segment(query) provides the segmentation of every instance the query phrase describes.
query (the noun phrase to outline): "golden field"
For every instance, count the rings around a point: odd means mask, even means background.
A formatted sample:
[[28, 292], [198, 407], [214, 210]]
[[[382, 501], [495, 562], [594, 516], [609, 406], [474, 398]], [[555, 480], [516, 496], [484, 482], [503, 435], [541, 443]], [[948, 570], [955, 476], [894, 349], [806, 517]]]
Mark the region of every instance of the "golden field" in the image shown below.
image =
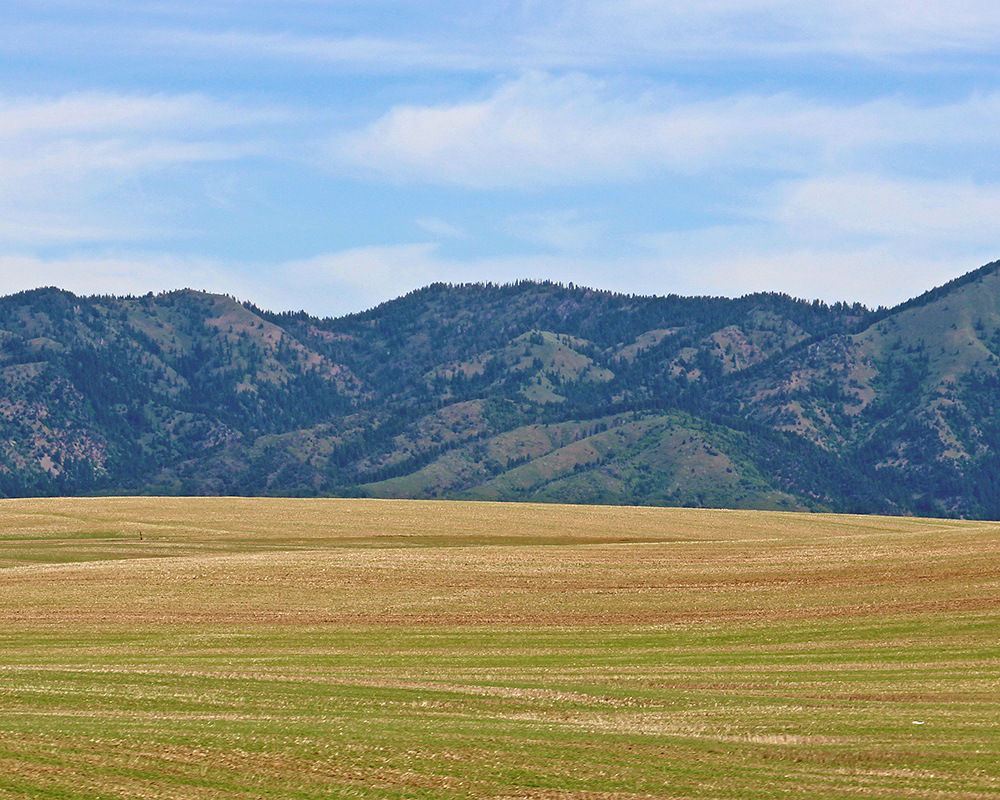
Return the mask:
[[1000, 796], [1000, 532], [998, 523], [714, 510], [336, 499], [178, 498], [0, 500], [0, 798], [304, 798], [337, 797], [673, 798], [822, 797], [992, 798]]

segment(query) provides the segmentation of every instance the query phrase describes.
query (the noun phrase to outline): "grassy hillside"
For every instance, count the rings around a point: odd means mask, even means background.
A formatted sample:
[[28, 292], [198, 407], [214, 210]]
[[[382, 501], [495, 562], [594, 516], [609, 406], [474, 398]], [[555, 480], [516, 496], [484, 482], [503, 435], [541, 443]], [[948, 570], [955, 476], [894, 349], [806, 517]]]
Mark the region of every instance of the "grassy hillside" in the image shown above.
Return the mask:
[[126, 494], [410, 497], [774, 509], [1000, 518], [1000, 264], [991, 264], [893, 309], [873, 312], [858, 305], [807, 302], [772, 293], [726, 298], [639, 297], [543, 282], [427, 287], [365, 312], [337, 319], [268, 312], [229, 297], [187, 290], [140, 297], [79, 297], [51, 288], [0, 298], [0, 496]]
[[745, 408], [757, 422], [798, 435], [855, 463], [871, 466], [900, 489], [892, 498], [900, 507], [931, 513], [998, 517], [1000, 500], [995, 478], [1000, 441], [996, 412], [1000, 409], [1000, 271], [995, 263], [907, 303], [857, 333], [827, 337], [802, 350], [785, 355], [737, 387]]
[[676, 412], [672, 415], [620, 415], [590, 420], [525, 426], [450, 449], [425, 467], [403, 476], [364, 485], [365, 492], [374, 497], [427, 498], [453, 495], [467, 499], [543, 501], [569, 503], [634, 504], [688, 506], [807, 509], [800, 499], [774, 489], [750, 457], [751, 445], [744, 436]]
[[998, 530], [994, 523], [738, 511], [422, 501], [193, 498], [4, 500], [0, 505], [0, 797], [147, 798], [622, 798], [872, 797], [985, 798], [1000, 794], [995, 710], [1000, 699], [1000, 656], [994, 623], [1000, 610]]
[[[777, 295], [725, 298], [636, 297], [546, 283], [509, 285], [431, 286], [366, 313], [324, 321], [301, 314], [272, 314], [227, 297], [186, 290], [153, 296], [80, 298], [51, 288], [0, 299], [0, 496], [100, 492], [192, 494], [374, 494], [776, 507], [802, 507], [819, 502], [842, 508], [841, 492], [810, 492], [808, 487], [787, 485], [743, 455], [745, 441], [710, 464], [703, 458], [681, 469], [686, 455], [670, 453], [669, 438], [658, 445], [646, 434], [676, 428], [655, 421], [684, 407], [692, 389], [752, 366], [811, 336], [847, 329], [869, 313], [860, 307], [814, 305]], [[706, 446], [717, 450], [734, 436], [690, 415], [685, 440], [706, 438]], [[565, 436], [537, 434], [548, 427], [575, 440], [614, 426], [625, 436], [599, 435], [587, 461]], [[630, 412], [636, 424], [619, 423]]]

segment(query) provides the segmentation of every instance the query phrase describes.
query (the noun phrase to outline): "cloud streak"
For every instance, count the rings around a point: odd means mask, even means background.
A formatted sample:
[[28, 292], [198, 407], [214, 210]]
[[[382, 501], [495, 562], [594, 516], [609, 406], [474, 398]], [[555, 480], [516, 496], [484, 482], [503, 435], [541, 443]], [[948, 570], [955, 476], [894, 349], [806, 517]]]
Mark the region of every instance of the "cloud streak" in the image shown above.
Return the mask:
[[874, 4], [860, 0], [834, 0], [824, 3], [805, 3], [794, 0], [678, 0], [666, 4], [657, 0], [578, 0], [559, 3], [559, 14], [548, 13], [531, 27], [533, 47], [540, 51], [560, 51], [580, 58], [588, 49], [608, 62], [641, 62], [653, 59], [730, 60], [744, 58], [778, 58], [826, 55], [880, 61], [932, 54], [978, 54], [992, 51], [1000, 33], [1000, 11], [994, 3], [978, 0], [888, 0]]
[[247, 31], [210, 32], [186, 30], [152, 31], [146, 36], [151, 43], [190, 53], [214, 52], [239, 61], [274, 60], [302, 61], [336, 68], [376, 73], [392, 73], [419, 70], [435, 70], [472, 72], [506, 67], [498, 58], [466, 51], [461, 48], [436, 46], [432, 43], [367, 36], [340, 37], [307, 35], [285, 31], [274, 33]]
[[480, 189], [530, 188], [603, 182], [632, 182], [661, 171], [692, 175], [719, 169], [776, 170], [799, 172], [851, 165], [868, 157], [879, 157], [888, 149], [920, 146], [942, 148], [972, 145], [999, 150], [994, 132], [1000, 124], [1000, 95], [975, 96], [961, 102], [928, 107], [890, 98], [851, 105], [822, 103], [787, 93], [770, 95], [742, 94], [707, 100], [671, 96], [664, 92], [625, 96], [620, 87], [580, 74], [560, 76], [534, 72], [504, 83], [484, 98], [446, 105], [396, 107], [365, 128], [339, 138], [331, 148], [335, 159], [392, 180], [457, 185]]
[[137, 178], [193, 165], [229, 162], [262, 154], [266, 149], [258, 139], [261, 129], [284, 119], [282, 113], [266, 109], [240, 109], [197, 95], [130, 95], [92, 92], [52, 97], [5, 98], [0, 101], [0, 212], [5, 220], [0, 226], [8, 241], [36, 243], [140, 237], [151, 233], [150, 223], [122, 225], [121, 220], [135, 217], [135, 208], [113, 211], [114, 221], [104, 222], [94, 219], [95, 207], [105, 202], [115, 206], [119, 187]]
[[[948, 70], [991, 56], [1000, 37], [1000, 8], [984, 0], [910, 0], [802, 2], [798, 0], [556, 0], [517, 3], [489, 0], [476, 4], [444, 2], [431, 5], [395, 0], [364, 4], [292, 2], [276, 3], [218, 2], [210, 4], [179, 0], [171, 4], [15, 3], [5, 28], [13, 34], [1, 46], [12, 52], [54, 54], [43, 43], [51, 40], [76, 56], [109, 49], [126, 59], [143, 59], [151, 55], [193, 62], [295, 64], [341, 72], [386, 76], [436, 71], [487, 74], [536, 70], [618, 71], [622, 69], [659, 70], [679, 65], [765, 61], [777, 63], [832, 58], [887, 69], [907, 71], [932, 69]], [[68, 19], [87, 20], [83, 26]]]
[[821, 176], [785, 185], [779, 206], [770, 214], [771, 219], [799, 238], [810, 238], [816, 241], [862, 237], [896, 240], [909, 243], [911, 248], [946, 248], [953, 252], [974, 248], [991, 247], [1000, 249], [1000, 233], [996, 224], [1000, 216], [1000, 183], [978, 185], [968, 180], [892, 180], [877, 175], [848, 174], [832, 177]]
[[569, 0], [525, 3], [483, 2], [474, 13], [461, 3], [439, 3], [414, 15], [412, 2], [380, 2], [378, 11], [390, 20], [395, 12], [414, 20], [406, 36], [376, 35], [336, 21], [353, 19], [347, 11], [330, 10], [326, 27], [315, 14], [294, 14], [301, 3], [287, 4], [287, 13], [275, 15], [280, 27], [265, 30], [234, 26], [221, 30], [209, 20], [239, 20], [230, 3], [229, 13], [210, 16], [178, 10], [146, 14], [144, 27], [135, 33], [150, 46], [168, 49], [176, 55], [324, 64], [332, 68], [380, 74], [416, 70], [483, 72], [522, 70], [599, 70], [622, 65], [645, 68], [688, 62], [748, 60], [794, 60], [827, 56], [869, 62], [900, 69], [927, 68], [926, 57], [974, 58], [991, 53], [1000, 35], [1000, 11], [995, 4], [981, 0], [886, 0], [876, 4], [854, 0], [808, 3], [797, 0], [672, 0]]

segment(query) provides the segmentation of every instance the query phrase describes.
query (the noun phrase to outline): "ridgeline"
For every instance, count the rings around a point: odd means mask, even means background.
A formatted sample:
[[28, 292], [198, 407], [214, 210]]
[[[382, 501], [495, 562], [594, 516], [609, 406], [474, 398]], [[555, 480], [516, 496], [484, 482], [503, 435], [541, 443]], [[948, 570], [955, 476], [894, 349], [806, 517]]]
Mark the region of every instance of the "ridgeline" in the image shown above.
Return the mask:
[[360, 314], [323, 320], [301, 313], [271, 313], [229, 297], [188, 290], [138, 297], [80, 297], [51, 287], [0, 298], [0, 495], [150, 494], [317, 495], [508, 500], [778, 509], [1000, 518], [1000, 267], [998, 261], [892, 309], [804, 301], [773, 293], [737, 298], [631, 296], [545, 282], [429, 286]]

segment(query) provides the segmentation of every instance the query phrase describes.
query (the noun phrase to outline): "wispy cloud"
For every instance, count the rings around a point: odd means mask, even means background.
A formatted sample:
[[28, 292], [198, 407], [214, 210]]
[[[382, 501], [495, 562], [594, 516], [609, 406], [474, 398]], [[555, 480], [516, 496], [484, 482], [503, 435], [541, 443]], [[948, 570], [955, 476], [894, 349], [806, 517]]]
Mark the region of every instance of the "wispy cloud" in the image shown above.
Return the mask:
[[453, 239], [459, 239], [466, 238], [467, 234], [464, 228], [460, 226], [435, 217], [424, 217], [416, 220], [416, 225], [423, 230], [438, 238]]
[[44, 133], [71, 133], [80, 134], [107, 131], [123, 132], [176, 131], [181, 127], [188, 131], [208, 130], [283, 119], [288, 113], [271, 109], [237, 108], [197, 94], [175, 95], [132, 95], [103, 92], [85, 92], [51, 97], [0, 98], [0, 137]]
[[497, 58], [478, 54], [453, 45], [441, 46], [431, 42], [413, 41], [360, 35], [347, 37], [321, 36], [290, 32], [264, 33], [253, 31], [227, 31], [219, 32], [175, 29], [150, 31], [144, 35], [151, 44], [202, 55], [213, 53], [242, 61], [268, 59], [303, 61], [339, 69], [378, 73], [393, 73], [422, 70], [475, 71], [502, 68], [510, 65]]
[[56, 286], [81, 295], [108, 294], [137, 294], [186, 287], [226, 293], [237, 293], [244, 289], [260, 291], [260, 287], [240, 276], [240, 272], [208, 259], [139, 253], [131, 255], [103, 256], [71, 256], [49, 259], [30, 255], [0, 254], [0, 292], [6, 294], [43, 286]]
[[689, 175], [720, 169], [780, 170], [798, 172], [850, 165], [867, 157], [885, 158], [885, 149], [912, 146], [947, 148], [967, 144], [999, 149], [994, 132], [1000, 123], [1000, 95], [975, 96], [958, 103], [926, 107], [894, 98], [849, 105], [819, 102], [788, 93], [770, 95], [740, 94], [705, 100], [666, 92], [637, 94], [581, 74], [559, 76], [534, 72], [502, 84], [488, 97], [448, 105], [396, 107], [364, 129], [339, 138], [333, 145], [334, 158], [394, 180], [457, 185], [489, 189], [635, 181], [666, 170]]
[[[275, 301], [303, 295], [303, 287], [308, 287], [308, 311], [334, 315], [364, 309], [433, 282], [515, 281], [521, 279], [548, 279], [628, 293], [738, 296], [754, 292], [777, 291], [804, 298], [867, 303], [871, 307], [896, 304], [995, 258], [996, 251], [984, 246], [964, 248], [961, 252], [926, 251], [919, 247], [902, 252], [895, 241], [861, 242], [850, 240], [822, 243], [784, 237], [780, 230], [763, 226], [712, 226], [687, 232], [668, 232], [647, 238], [645, 252], [621, 253], [614, 260], [615, 270], [609, 270], [606, 258], [563, 252], [530, 255], [456, 258], [445, 256], [437, 245], [421, 243], [359, 248], [324, 254], [313, 259], [277, 265], [271, 269], [269, 296]], [[299, 307], [285, 300], [285, 307]]]
[[[359, 13], [348, 3], [271, 3], [266, 25], [247, 24], [263, 15], [246, 12], [264, 4], [232, 3], [196, 4], [190, 1], [150, 6], [130, 16], [131, 22], [109, 21], [110, 8], [89, 8], [105, 20], [94, 41], [121, 36], [123, 45], [132, 49], [136, 42], [181, 57], [300, 62], [376, 74], [426, 70], [489, 72], [530, 69], [587, 71], [624, 67], [660, 68], [675, 63], [768, 59], [779, 60], [829, 56], [889, 66], [928, 69], [927, 56], [974, 57], [991, 52], [1000, 36], [1000, 8], [984, 0], [886, 0], [876, 3], [848, 0], [813, 3], [791, 0], [555, 0], [544, 2], [481, 2], [474, 9], [463, 3], [416, 4], [402, 0], [368, 3], [383, 22], [377, 26], [358, 26]], [[392, 35], [396, 15], [409, 20], [405, 35]]]
[[502, 222], [502, 229], [519, 239], [550, 251], [572, 253], [581, 253], [599, 246], [606, 227], [605, 223], [578, 210], [559, 210], [539, 213], [511, 215]]
[[539, 51], [560, 51], [578, 58], [587, 50], [608, 62], [640, 62], [656, 57], [662, 59], [731, 60], [735, 58], [779, 58], [826, 55], [881, 61], [937, 53], [955, 55], [987, 52], [994, 47], [1000, 33], [1000, 8], [985, 0], [886, 0], [877, 4], [855, 0], [834, 0], [824, 3], [805, 3], [794, 0], [678, 0], [666, 4], [657, 0], [577, 0], [557, 4], [560, 12], [553, 15], [550, 4], [542, 4], [548, 11], [530, 28], [532, 46]]
[[879, 175], [847, 174], [831, 177], [821, 176], [787, 184], [783, 189], [779, 205], [768, 215], [788, 231], [789, 235], [818, 242], [861, 237], [871, 239], [894, 240], [914, 248], [946, 248], [955, 253], [974, 248], [992, 247], [1000, 253], [1000, 183], [976, 184], [969, 180], [948, 180], [890, 179]]
[[954, 252], [900, 248], [897, 241], [866, 242], [854, 240], [823, 243], [785, 238], [771, 229], [748, 226], [718, 226], [683, 232], [671, 231], [648, 238], [654, 253], [636, 268], [637, 284], [649, 286], [655, 274], [676, 293], [735, 296], [764, 291], [785, 293], [801, 298], [865, 303], [871, 307], [894, 305], [997, 258], [996, 248], [980, 247]]
[[[548, 2], [484, 2], [474, 11], [449, 2], [422, 9], [407, 38], [356, 31], [346, 35], [309, 29], [316, 16], [294, 14], [293, 9], [307, 4], [285, 4], [284, 29], [264, 31], [250, 27], [221, 30], [204, 27], [203, 15], [179, 13], [148, 14], [144, 38], [149, 44], [201, 55], [216, 53], [235, 58], [304, 61], [379, 73], [413, 69], [484, 71], [521, 69], [598, 70], [617, 65], [657, 67], [674, 62], [746, 59], [779, 59], [830, 56], [899, 65], [912, 59], [935, 54], [957, 57], [989, 53], [1000, 36], [1000, 9], [986, 0], [887, 0], [875, 4], [858, 0], [805, 3], [794, 0], [673, 0], [552, 0]], [[396, 0], [379, 4], [379, 12], [389, 20], [394, 13], [412, 13], [414, 4]], [[156, 27], [156, 18], [189, 21], [186, 27]], [[335, 6], [327, 19], [340, 20]], [[235, 17], [232, 13], [220, 16], [224, 22]]]
[[141, 294], [186, 287], [234, 295], [275, 311], [303, 309], [319, 316], [337, 316], [366, 309], [433, 282], [508, 282], [524, 279], [547, 279], [628, 293], [738, 296], [752, 292], [777, 291], [809, 299], [860, 301], [872, 306], [895, 304], [995, 258], [997, 250], [982, 246], [965, 248], [962, 252], [911, 250], [902, 252], [894, 240], [864, 243], [849, 239], [824, 243], [785, 237], [779, 230], [758, 225], [712, 226], [685, 232], [670, 231], [645, 237], [644, 251], [618, 255], [610, 271], [606, 260], [565, 251], [531, 255], [457, 258], [446, 256], [436, 244], [424, 242], [351, 248], [318, 255], [312, 258], [266, 264], [140, 252], [103, 256], [79, 255], [48, 259], [30, 255], [0, 255], [0, 295], [51, 284], [82, 294]]
[[996, 258], [1000, 252], [1000, 234], [995, 223], [1000, 217], [1000, 182], [977, 184], [967, 179], [892, 179], [881, 175], [851, 173], [832, 176], [819, 176], [784, 182], [769, 200], [761, 199], [744, 223], [714, 224], [686, 231], [670, 230], [644, 238], [653, 262], [658, 261], [681, 293], [711, 293], [733, 295], [761, 291], [780, 291], [803, 297], [864, 302], [872, 306], [896, 304]]
[[[115, 205], [115, 189], [141, 176], [192, 165], [232, 161], [266, 152], [259, 138], [261, 127], [283, 120], [282, 113], [266, 109], [240, 109], [197, 95], [126, 95], [110, 93], [85, 93], [54, 97], [0, 98], [0, 213], [4, 217], [3, 231], [8, 240], [39, 243], [97, 239], [136, 238], [135, 209], [113, 214], [114, 222], [102, 222], [94, 217], [97, 200]], [[148, 234], [150, 222], [138, 224]], [[130, 225], [122, 225], [122, 219], [132, 219]]]

